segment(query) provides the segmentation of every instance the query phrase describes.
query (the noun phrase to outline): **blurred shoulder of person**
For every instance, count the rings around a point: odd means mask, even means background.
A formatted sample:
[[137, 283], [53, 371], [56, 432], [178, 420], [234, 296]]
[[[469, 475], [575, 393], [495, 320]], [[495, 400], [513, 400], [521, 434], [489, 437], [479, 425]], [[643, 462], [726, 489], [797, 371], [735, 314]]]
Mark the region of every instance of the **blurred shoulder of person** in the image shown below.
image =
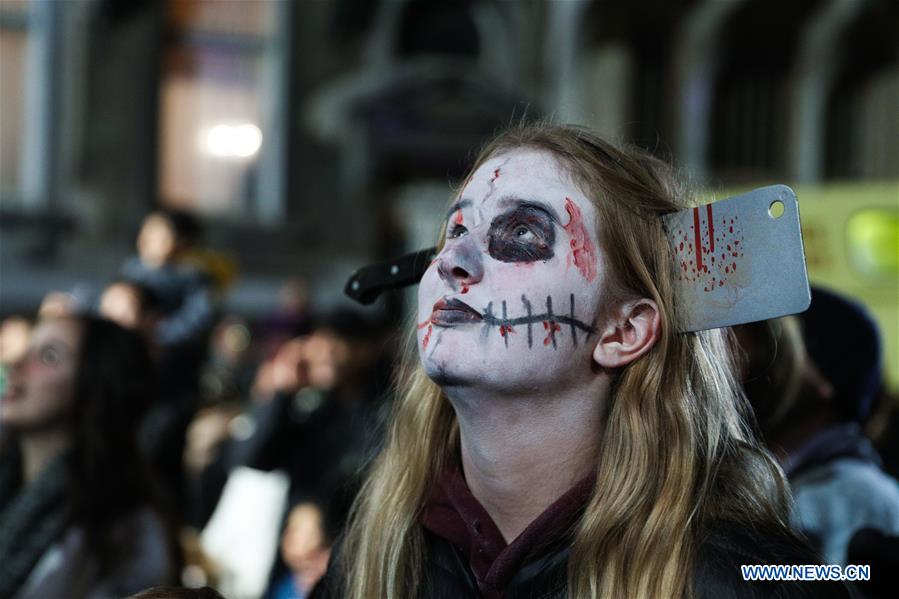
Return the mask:
[[160, 309], [159, 300], [151, 288], [138, 282], [122, 279], [116, 279], [107, 284], [100, 295], [98, 310], [99, 315], [112, 321], [127, 329], [133, 330], [146, 339], [151, 353], [156, 351], [154, 336], [155, 328], [160, 318]]
[[810, 309], [803, 317], [754, 324], [737, 331], [749, 356], [745, 387], [767, 441], [778, 456], [794, 495], [794, 521], [829, 563], [847, 564], [847, 546], [854, 532], [868, 526], [889, 534], [899, 534], [899, 483], [883, 471], [879, 454], [862, 431], [881, 382], [879, 332], [862, 306], [827, 291], [815, 288]]
[[150, 588], [128, 596], [126, 599], [225, 599], [219, 592], [208, 586], [197, 588], [193, 588], [169, 586], [159, 586]]

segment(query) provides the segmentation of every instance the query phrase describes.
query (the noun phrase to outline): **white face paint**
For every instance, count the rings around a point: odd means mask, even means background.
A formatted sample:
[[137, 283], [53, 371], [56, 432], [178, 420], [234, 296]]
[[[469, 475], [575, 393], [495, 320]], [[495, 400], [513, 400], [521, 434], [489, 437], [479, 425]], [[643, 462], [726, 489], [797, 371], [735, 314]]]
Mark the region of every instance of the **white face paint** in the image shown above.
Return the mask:
[[592, 348], [596, 345], [595, 320], [603, 283], [602, 263], [596, 232], [596, 209], [550, 153], [522, 149], [487, 160], [473, 175], [448, 215], [445, 246], [426, 272], [419, 286], [418, 337], [421, 360], [428, 375], [441, 385], [471, 385], [506, 393], [550, 391], [561, 382], [573, 382], [590, 376]]

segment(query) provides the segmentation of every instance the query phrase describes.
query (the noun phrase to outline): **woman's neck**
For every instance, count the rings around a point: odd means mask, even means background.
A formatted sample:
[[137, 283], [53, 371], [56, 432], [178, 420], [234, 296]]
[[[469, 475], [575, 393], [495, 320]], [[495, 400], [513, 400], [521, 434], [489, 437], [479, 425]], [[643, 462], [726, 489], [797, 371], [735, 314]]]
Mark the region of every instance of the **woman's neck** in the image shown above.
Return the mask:
[[469, 488], [493, 519], [506, 541], [510, 542], [555, 501], [575, 484], [596, 469], [608, 388], [607, 378], [599, 377], [588, 386], [555, 393], [550, 397], [501, 397], [479, 393], [471, 388], [444, 389], [454, 406], [459, 423], [462, 465]]
[[37, 433], [30, 433], [21, 435], [19, 442], [22, 458], [22, 476], [23, 486], [28, 486], [40, 475], [53, 460], [71, 447], [71, 436], [67, 431], [57, 430]]

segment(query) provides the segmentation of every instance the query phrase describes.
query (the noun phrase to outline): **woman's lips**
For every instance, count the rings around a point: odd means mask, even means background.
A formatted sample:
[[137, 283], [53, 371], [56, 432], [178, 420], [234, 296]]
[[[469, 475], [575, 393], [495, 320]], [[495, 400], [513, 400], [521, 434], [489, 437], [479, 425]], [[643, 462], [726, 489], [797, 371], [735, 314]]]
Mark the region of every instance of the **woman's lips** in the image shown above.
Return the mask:
[[467, 304], [459, 300], [453, 298], [449, 299], [442, 298], [435, 303], [433, 309], [430, 320], [432, 324], [439, 326], [448, 326], [460, 324], [475, 323], [481, 322], [483, 319], [480, 313]]

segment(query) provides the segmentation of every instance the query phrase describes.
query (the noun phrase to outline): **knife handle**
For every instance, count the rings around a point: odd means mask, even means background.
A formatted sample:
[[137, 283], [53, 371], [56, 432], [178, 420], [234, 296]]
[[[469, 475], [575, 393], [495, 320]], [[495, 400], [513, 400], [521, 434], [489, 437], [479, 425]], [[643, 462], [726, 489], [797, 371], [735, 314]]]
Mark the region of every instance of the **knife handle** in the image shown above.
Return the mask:
[[354, 272], [349, 279], [344, 289], [346, 295], [363, 305], [370, 305], [386, 290], [397, 289], [418, 283], [437, 254], [436, 246], [404, 255], [388, 261], [366, 266]]

